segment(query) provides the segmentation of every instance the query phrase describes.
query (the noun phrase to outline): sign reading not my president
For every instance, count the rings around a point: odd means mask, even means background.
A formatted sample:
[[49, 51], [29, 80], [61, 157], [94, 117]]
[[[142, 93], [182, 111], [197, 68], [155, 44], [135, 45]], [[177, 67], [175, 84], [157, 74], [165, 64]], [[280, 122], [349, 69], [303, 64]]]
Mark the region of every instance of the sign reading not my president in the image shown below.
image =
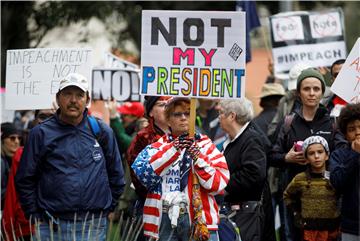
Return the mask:
[[142, 16], [141, 79], [140, 94], [161, 96], [162, 95], [207, 98], [238, 98], [244, 96], [245, 82], [245, 12], [216, 12], [194, 11], [143, 11]]

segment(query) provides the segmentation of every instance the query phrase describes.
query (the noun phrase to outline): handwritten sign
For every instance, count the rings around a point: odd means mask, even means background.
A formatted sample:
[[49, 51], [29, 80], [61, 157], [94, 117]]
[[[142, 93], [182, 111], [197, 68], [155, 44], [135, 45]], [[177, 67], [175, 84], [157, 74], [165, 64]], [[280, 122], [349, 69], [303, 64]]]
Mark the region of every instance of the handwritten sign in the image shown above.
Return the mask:
[[347, 53], [344, 36], [343, 13], [340, 8], [319, 12], [287, 12], [274, 15], [270, 17], [272, 42], [272, 50], [274, 62], [274, 70], [276, 74], [282, 74], [288, 72], [297, 62], [304, 62], [313, 67], [331, 66], [333, 62], [339, 59], [346, 58]]
[[349, 103], [360, 103], [360, 38], [358, 38], [350, 53], [342, 67], [336, 79], [331, 87], [331, 91]]
[[244, 96], [245, 82], [245, 14], [241, 12], [212, 12], [180, 11], [146, 11], [142, 11], [142, 35], [141, 76], [140, 95], [163, 95], [206, 98], [237, 98]]
[[304, 38], [304, 34], [303, 27], [300, 16], [283, 16], [285, 17], [274, 18], [272, 22], [272, 27], [274, 36], [274, 40], [277, 42], [291, 40], [303, 40]]
[[52, 108], [52, 103], [55, 99], [55, 95], [58, 90], [60, 80], [70, 73], [76, 72], [86, 76], [90, 82], [91, 68], [91, 49], [80, 48], [64, 48], [58, 49], [40, 48], [38, 49], [20, 49], [7, 51], [6, 72], [6, 109], [16, 110], [39, 109], [45, 109]]
[[105, 100], [114, 99], [118, 101], [140, 101], [139, 88], [140, 78], [139, 74], [140, 70], [124, 69], [118, 69], [94, 68], [92, 75], [92, 98], [95, 100]]

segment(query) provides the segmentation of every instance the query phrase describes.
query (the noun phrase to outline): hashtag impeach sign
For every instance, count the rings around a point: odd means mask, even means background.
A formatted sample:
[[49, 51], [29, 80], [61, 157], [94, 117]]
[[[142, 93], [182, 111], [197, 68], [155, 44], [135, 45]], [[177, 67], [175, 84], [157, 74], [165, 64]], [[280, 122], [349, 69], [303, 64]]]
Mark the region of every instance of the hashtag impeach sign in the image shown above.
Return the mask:
[[274, 58], [274, 67], [275, 73], [287, 73], [297, 62], [304, 62], [313, 67], [331, 66], [336, 59], [346, 58], [346, 48], [344, 38], [343, 13], [340, 8], [331, 10], [319, 12], [314, 11], [308, 12], [287, 12], [274, 15], [270, 17], [271, 27], [272, 50]]

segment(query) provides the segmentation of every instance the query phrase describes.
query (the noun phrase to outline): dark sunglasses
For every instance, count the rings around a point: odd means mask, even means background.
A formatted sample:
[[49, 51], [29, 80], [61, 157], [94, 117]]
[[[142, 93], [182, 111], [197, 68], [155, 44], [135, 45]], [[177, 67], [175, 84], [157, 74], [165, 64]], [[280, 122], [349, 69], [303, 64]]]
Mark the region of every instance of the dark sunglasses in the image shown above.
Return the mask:
[[17, 135], [12, 135], [8, 137], [6, 138], [9, 138], [11, 141], [15, 141], [17, 138], [20, 142], [22, 139], [22, 137]]
[[171, 115], [176, 118], [180, 118], [184, 115], [187, 119], [190, 115], [190, 112], [175, 112], [171, 114]]

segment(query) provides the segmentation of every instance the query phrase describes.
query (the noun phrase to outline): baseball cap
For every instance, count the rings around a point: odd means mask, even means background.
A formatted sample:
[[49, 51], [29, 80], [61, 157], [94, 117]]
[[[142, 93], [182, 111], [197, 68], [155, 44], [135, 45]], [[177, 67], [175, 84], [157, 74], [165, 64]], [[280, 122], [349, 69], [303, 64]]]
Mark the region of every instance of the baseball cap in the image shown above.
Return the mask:
[[142, 103], [140, 102], [125, 102], [125, 103], [117, 108], [118, 112], [125, 115], [133, 115], [139, 117], [143, 117], [144, 113], [144, 107]]
[[60, 91], [67, 87], [71, 86], [75, 86], [86, 92], [88, 91], [88, 81], [86, 77], [80, 74], [76, 73], [70, 73], [70, 74], [60, 81], [59, 91]]

